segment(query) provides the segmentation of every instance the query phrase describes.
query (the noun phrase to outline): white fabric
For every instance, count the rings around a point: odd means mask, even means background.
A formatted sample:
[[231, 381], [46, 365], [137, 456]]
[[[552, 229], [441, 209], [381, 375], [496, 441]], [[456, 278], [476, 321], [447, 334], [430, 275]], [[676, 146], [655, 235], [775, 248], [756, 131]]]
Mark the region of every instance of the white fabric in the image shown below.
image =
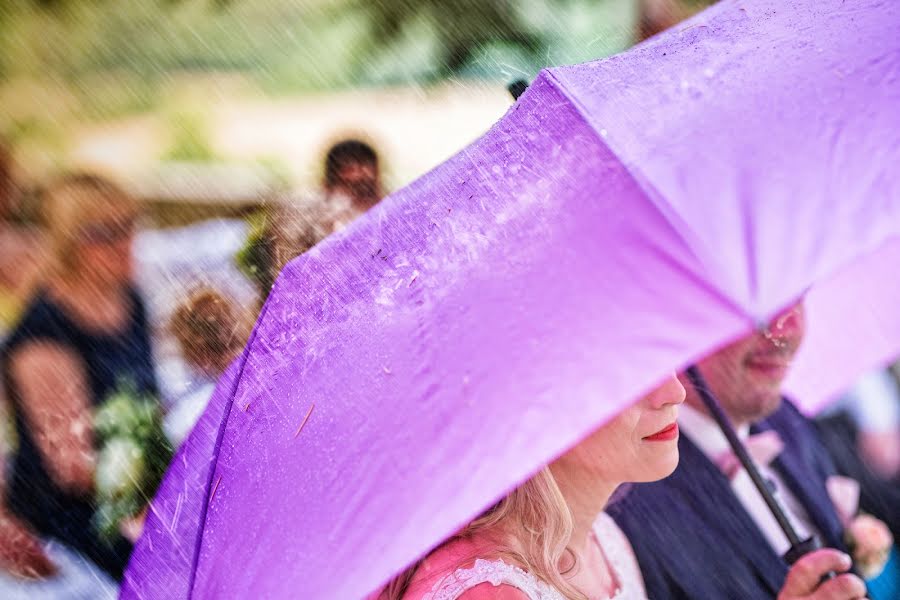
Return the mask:
[[477, 559], [472, 568], [461, 568], [437, 583], [431, 593], [425, 595], [422, 600], [455, 600], [468, 590], [484, 583], [489, 583], [495, 586], [508, 585], [516, 588], [521, 591], [531, 600], [565, 600], [561, 593], [545, 583], [539, 581], [532, 575], [519, 568], [499, 560], [491, 560]]
[[133, 246], [137, 279], [148, 305], [151, 321], [164, 324], [192, 286], [210, 285], [241, 304], [257, 302], [257, 290], [237, 267], [235, 257], [246, 241], [249, 227], [244, 221], [223, 219], [204, 222], [180, 228], [157, 230], [142, 230], [137, 233]]
[[847, 393], [839, 405], [849, 409], [860, 429], [867, 432], [895, 432], [900, 426], [900, 390], [890, 371], [884, 368], [865, 374]]
[[[425, 595], [421, 600], [457, 600], [465, 591], [487, 582], [494, 586], [507, 585], [514, 587], [522, 592], [531, 600], [565, 600], [564, 596], [556, 589], [518, 567], [506, 563], [501, 560], [490, 560], [478, 559], [471, 568], [461, 568], [438, 582], [429, 594]], [[597, 539], [619, 585], [617, 592], [611, 598], [595, 600], [647, 600], [642, 578], [633, 550], [622, 532], [611, 518], [603, 512], [595, 523], [594, 530]]]
[[[790, 543], [747, 473], [745, 469], [741, 468], [731, 481], [731, 487], [738, 499], [777, 553], [783, 556], [790, 548]], [[679, 427], [698, 448], [715, 464], [723, 453], [731, 451], [727, 440], [713, 419], [685, 404], [679, 408]], [[761, 475], [774, 482], [777, 496], [785, 510], [789, 519], [800, 537], [804, 538], [817, 532], [804, 508], [786, 485], [780, 475], [768, 465], [758, 464]], [[749, 435], [749, 425], [735, 428], [740, 440], [746, 440]]]
[[166, 436], [175, 448], [178, 448], [191, 431], [196, 423], [202, 415], [215, 389], [216, 381], [200, 381], [191, 391], [175, 401], [167, 412], [163, 422], [163, 429]]
[[601, 513], [594, 526], [594, 530], [603, 552], [607, 559], [620, 586], [612, 600], [646, 600], [646, 594], [642, 575], [638, 563], [628, 539], [612, 518], [605, 513]]
[[20, 579], [0, 570], [0, 597], [4, 600], [114, 600], [118, 594], [118, 587], [112, 580], [89, 561], [60, 544], [51, 542], [46, 545], [45, 550], [48, 556], [58, 568], [58, 573], [52, 577], [36, 581]]
[[[773, 430], [770, 430], [751, 435], [744, 440], [745, 450], [757, 465], [769, 465], [784, 451], [784, 444], [779, 434]], [[716, 464], [725, 475], [730, 479], [734, 477], [742, 467], [740, 461], [733, 451], [728, 451], [717, 457]]]

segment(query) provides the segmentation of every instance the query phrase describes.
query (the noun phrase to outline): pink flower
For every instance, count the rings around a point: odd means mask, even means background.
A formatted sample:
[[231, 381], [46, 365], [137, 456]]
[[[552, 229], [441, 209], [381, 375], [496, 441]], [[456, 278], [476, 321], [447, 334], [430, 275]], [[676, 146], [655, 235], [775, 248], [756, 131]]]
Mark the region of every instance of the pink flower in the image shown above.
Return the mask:
[[845, 529], [849, 528], [850, 524], [857, 515], [859, 507], [860, 487], [859, 483], [854, 479], [842, 476], [836, 475], [828, 478], [826, 482], [827, 491], [838, 515], [842, 525]]
[[887, 562], [893, 540], [891, 533], [884, 523], [871, 515], [861, 514], [850, 523], [845, 532], [854, 561], [862, 576], [866, 579], [871, 579], [880, 574]]

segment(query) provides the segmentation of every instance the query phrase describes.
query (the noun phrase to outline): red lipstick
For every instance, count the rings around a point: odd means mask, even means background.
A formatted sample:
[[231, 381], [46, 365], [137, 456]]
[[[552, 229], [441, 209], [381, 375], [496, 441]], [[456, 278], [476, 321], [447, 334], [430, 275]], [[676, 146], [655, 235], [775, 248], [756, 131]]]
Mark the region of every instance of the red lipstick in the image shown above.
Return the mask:
[[649, 436], [642, 438], [647, 441], [668, 441], [676, 439], [679, 435], [679, 431], [677, 423], [672, 423], [672, 424], [657, 432]]

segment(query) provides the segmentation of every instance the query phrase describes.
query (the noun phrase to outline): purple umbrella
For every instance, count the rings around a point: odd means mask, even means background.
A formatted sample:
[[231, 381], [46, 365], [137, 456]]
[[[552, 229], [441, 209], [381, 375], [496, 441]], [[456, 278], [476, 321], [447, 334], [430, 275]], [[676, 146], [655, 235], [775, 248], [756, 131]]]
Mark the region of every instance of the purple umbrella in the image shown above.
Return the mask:
[[886, 363], [896, 358], [900, 352], [900, 279], [897, 272], [900, 267], [900, 240], [896, 240], [846, 267], [827, 281], [815, 286], [806, 296], [807, 330], [806, 337], [785, 384], [789, 394], [800, 401], [801, 407], [812, 414], [844, 391], [848, 383], [877, 365]]
[[243, 356], [226, 376], [201, 423], [179, 453], [157, 498], [127, 575], [125, 598], [232, 597], [354, 598], [363, 597], [670, 372], [766, 319], [819, 281], [854, 273], [853, 261], [900, 238], [900, 6], [883, 0], [720, 3], [689, 22], [622, 55], [589, 64], [546, 70], [486, 136], [289, 265], [278, 281]]

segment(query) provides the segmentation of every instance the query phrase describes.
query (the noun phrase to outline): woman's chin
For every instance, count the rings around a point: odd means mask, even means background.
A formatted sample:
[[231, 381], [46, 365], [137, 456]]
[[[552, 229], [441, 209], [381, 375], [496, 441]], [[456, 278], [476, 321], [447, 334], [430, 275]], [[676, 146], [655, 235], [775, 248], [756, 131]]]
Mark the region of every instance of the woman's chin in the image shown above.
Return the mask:
[[639, 477], [631, 480], [636, 483], [649, 483], [661, 480], [669, 476], [676, 470], [679, 460], [679, 456], [677, 448], [665, 456], [657, 457], [652, 461], [645, 462], [645, 467]]
[[677, 469], [679, 462], [679, 457], [680, 459], [678, 448], [676, 447], [664, 463], [657, 479], [663, 479], [671, 475]]

